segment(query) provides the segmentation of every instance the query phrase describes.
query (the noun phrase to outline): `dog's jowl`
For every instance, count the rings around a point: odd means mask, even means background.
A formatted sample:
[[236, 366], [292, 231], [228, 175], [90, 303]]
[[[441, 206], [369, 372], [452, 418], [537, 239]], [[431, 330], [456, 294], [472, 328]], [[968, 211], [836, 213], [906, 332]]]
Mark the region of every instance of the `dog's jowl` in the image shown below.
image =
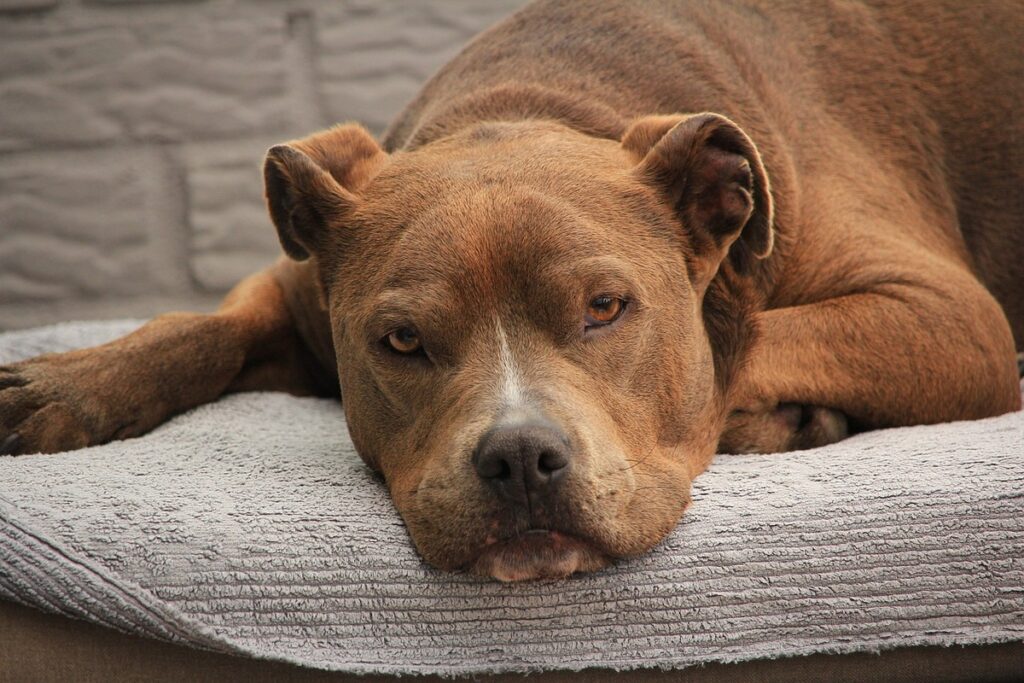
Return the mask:
[[1024, 26], [1024, 5], [937, 0], [863, 4], [631, 2], [536, 2], [479, 37], [431, 80], [379, 141], [353, 122], [273, 147], [265, 158], [266, 201], [285, 254], [275, 266], [240, 283], [216, 313], [163, 315], [127, 337], [101, 347], [41, 357], [0, 368], [0, 451], [10, 454], [60, 451], [143, 434], [171, 415], [229, 392], [258, 389], [341, 396], [351, 437], [364, 460], [382, 474], [423, 558], [443, 569], [464, 569], [506, 580], [564, 576], [645, 552], [674, 528], [688, 504], [690, 487], [716, 451], [765, 452], [820, 447], [856, 430], [984, 417], [1021, 408], [1015, 353], [1024, 342], [1024, 43], [1006, 26]]

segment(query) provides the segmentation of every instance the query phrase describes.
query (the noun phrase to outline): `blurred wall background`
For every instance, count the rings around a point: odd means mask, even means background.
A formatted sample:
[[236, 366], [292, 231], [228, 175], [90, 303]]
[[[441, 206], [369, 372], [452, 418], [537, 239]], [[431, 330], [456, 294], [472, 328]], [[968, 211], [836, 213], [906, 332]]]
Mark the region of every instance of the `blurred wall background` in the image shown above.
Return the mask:
[[281, 252], [263, 204], [260, 165], [267, 146], [339, 121], [358, 120], [379, 134], [428, 77], [477, 32], [515, 10], [525, 0], [0, 0], [0, 331], [65, 320], [147, 316], [174, 309], [209, 310], [236, 281], [273, 260]]

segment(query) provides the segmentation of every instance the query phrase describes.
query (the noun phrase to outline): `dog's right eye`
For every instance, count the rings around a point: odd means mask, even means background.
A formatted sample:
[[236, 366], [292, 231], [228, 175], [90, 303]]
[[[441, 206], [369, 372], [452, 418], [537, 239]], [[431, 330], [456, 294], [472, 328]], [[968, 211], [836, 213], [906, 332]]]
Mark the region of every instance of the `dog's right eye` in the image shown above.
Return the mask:
[[413, 328], [407, 327], [402, 327], [393, 331], [386, 336], [384, 341], [391, 350], [402, 355], [411, 355], [421, 350], [422, 346], [418, 334]]
[[608, 295], [601, 295], [591, 300], [588, 305], [584, 320], [587, 329], [608, 325], [618, 319], [626, 308], [626, 300]]

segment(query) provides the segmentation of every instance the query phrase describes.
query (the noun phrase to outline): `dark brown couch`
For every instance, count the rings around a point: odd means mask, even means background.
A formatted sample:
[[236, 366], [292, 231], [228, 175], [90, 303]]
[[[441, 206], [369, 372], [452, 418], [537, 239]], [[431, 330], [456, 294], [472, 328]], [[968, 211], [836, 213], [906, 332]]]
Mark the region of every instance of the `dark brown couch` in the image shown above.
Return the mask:
[[[283, 663], [235, 657], [119, 633], [96, 625], [44, 613], [8, 602], [0, 602], [0, 682], [74, 681], [81, 683], [127, 681], [238, 681], [246, 683], [339, 683], [345, 681], [380, 683], [397, 679], [384, 676], [360, 676], [314, 670]], [[946, 682], [1024, 681], [1024, 643], [1016, 642], [996, 645], [963, 647], [907, 647], [874, 654], [820, 655], [774, 660], [761, 660], [735, 664], [717, 664], [677, 671], [644, 670], [622, 673], [608, 671], [556, 672], [527, 677], [551, 683], [646, 682], [678, 681], [688, 683], [814, 681], [871, 683], [913, 681]], [[525, 677], [518, 675], [478, 677], [482, 681], [518, 681]], [[430, 683], [446, 680], [435, 677], [410, 679]]]

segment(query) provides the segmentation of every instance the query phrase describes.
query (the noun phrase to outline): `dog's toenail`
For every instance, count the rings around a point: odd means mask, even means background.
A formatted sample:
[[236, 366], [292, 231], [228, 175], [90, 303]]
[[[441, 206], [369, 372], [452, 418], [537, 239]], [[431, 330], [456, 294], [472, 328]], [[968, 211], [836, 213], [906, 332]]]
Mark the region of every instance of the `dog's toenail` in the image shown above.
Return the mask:
[[0, 455], [11, 455], [15, 453], [21, 444], [21, 436], [17, 433], [12, 433], [3, 440], [0, 444]]
[[28, 380], [18, 375], [12, 373], [8, 374], [0, 375], [0, 390], [10, 388], [16, 388], [24, 386], [28, 384]]

